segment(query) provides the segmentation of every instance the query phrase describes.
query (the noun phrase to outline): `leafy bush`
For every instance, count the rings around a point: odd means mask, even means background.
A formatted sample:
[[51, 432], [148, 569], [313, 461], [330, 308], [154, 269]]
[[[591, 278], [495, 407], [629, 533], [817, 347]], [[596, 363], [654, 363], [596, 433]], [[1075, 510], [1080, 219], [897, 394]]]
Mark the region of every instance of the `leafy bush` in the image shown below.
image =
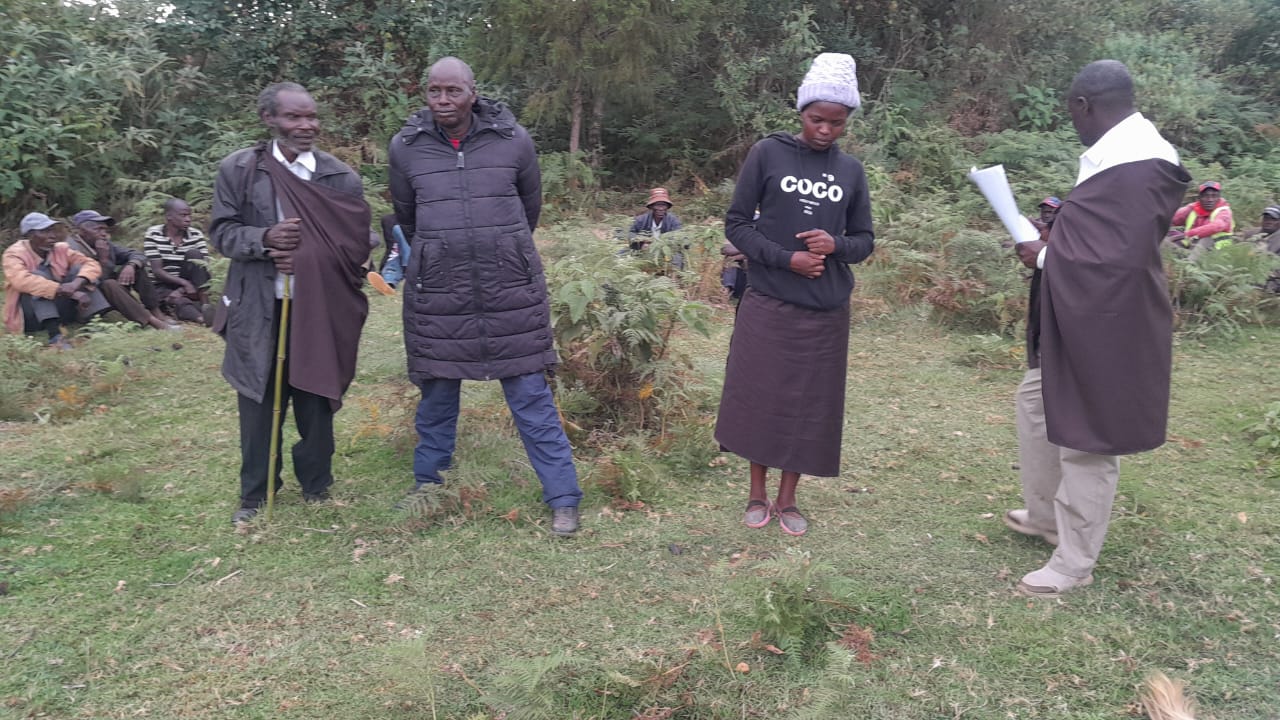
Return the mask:
[[670, 335], [682, 326], [707, 335], [708, 308], [687, 300], [671, 277], [650, 275], [629, 255], [619, 255], [619, 248], [611, 239], [580, 230], [559, 241], [564, 245], [547, 253], [547, 258], [570, 252], [550, 263], [547, 273], [551, 308], [551, 321], [560, 351], [564, 384], [585, 390], [616, 421], [654, 425], [654, 397], [663, 397], [682, 381], [683, 374], [672, 367], [688, 364], [668, 355]]
[[866, 278], [872, 288], [898, 303], [926, 301], [939, 321], [948, 326], [1011, 336], [1017, 325], [1025, 318], [1027, 289], [1020, 267], [1002, 247], [998, 236], [964, 228], [956, 218], [927, 206], [905, 216], [888, 239], [880, 244]]
[[1280, 317], [1280, 298], [1259, 289], [1272, 271], [1280, 266], [1280, 258], [1243, 244], [1234, 244], [1202, 255], [1195, 263], [1171, 251], [1165, 256], [1171, 302], [1175, 311], [1175, 325], [1182, 331], [1195, 335], [1215, 334], [1236, 335], [1246, 326], [1264, 324]]
[[1254, 446], [1262, 457], [1262, 462], [1270, 465], [1272, 475], [1280, 479], [1280, 402], [1273, 402], [1263, 409], [1260, 419], [1255, 423], [1251, 424], [1246, 430], [1253, 440]]

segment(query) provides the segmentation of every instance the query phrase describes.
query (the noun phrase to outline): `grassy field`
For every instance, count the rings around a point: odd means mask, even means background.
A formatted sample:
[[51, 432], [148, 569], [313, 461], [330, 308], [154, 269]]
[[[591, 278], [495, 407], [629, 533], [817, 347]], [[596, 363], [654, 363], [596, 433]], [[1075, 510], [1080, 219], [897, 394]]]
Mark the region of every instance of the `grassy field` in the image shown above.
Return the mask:
[[[940, 330], [912, 307], [854, 321], [842, 476], [802, 481], [800, 498], [813, 527], [804, 539], [738, 524], [747, 491], [745, 463], [736, 458], [695, 469], [668, 469], [638, 511], [615, 510], [595, 480], [601, 461], [584, 450], [579, 458], [586, 489], [582, 533], [568, 541], [549, 535], [549, 519], [495, 384], [466, 384], [456, 479], [479, 492], [466, 507], [428, 520], [391, 509], [410, 483], [412, 389], [404, 378], [398, 298], [374, 297], [355, 384], [338, 419], [335, 502], [304, 506], [290, 476], [270, 522], [238, 533], [227, 522], [237, 499], [238, 440], [233, 391], [218, 376], [222, 342], [204, 331], [103, 333], [50, 363], [86, 373], [83, 392], [62, 393], [41, 422], [8, 422], [0, 433], [0, 718], [716, 718], [1141, 718], [1135, 688], [1154, 669], [1186, 680], [1205, 718], [1280, 718], [1280, 504], [1276, 483], [1258, 469], [1243, 427], [1280, 394], [1280, 330], [1262, 330], [1238, 341], [1177, 346], [1170, 442], [1158, 451], [1124, 459], [1111, 532], [1093, 586], [1054, 602], [1028, 601], [1011, 592], [1020, 575], [1044, 564], [1050, 548], [1005, 530], [999, 514], [1020, 504], [1011, 398], [1022, 371], [963, 365], [967, 338]], [[712, 338], [682, 338], [697, 372], [718, 388], [733, 311], [722, 308]]]

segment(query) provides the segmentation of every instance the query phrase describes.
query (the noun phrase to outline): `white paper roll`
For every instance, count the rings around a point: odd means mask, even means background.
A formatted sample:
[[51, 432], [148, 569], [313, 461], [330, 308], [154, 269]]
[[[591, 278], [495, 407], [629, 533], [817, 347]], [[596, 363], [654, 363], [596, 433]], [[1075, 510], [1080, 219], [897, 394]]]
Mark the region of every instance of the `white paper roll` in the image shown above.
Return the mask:
[[1040, 240], [1040, 234], [1033, 224], [1024, 216], [1019, 211], [1002, 164], [980, 170], [973, 167], [968, 177], [976, 184], [1005, 226], [1016, 243]]

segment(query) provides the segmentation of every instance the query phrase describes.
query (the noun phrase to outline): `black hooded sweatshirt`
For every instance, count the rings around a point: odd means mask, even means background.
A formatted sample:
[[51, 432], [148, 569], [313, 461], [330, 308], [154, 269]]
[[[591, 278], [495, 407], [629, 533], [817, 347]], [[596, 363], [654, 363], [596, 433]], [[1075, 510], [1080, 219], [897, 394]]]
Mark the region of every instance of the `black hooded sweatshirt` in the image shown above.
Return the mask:
[[[726, 215], [726, 238], [750, 260], [749, 285], [752, 291], [810, 309], [825, 310], [841, 307], [847, 302], [855, 283], [849, 264], [861, 262], [873, 252], [874, 242], [869, 194], [863, 165], [855, 158], [840, 151], [834, 144], [825, 151], [814, 151], [791, 134], [780, 132], [768, 136], [753, 146], [739, 174], [732, 203]], [[823, 275], [811, 280], [790, 270], [791, 254], [806, 250], [806, 244], [795, 235], [813, 229], [825, 230], [835, 239], [835, 252], [826, 257]], [[758, 207], [760, 219], [752, 220]]]

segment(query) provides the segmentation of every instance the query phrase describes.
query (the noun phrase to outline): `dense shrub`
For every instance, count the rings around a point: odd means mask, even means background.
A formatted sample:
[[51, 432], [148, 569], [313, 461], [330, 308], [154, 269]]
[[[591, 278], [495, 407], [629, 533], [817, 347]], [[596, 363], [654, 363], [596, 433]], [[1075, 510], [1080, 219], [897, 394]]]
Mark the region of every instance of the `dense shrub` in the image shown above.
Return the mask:
[[1234, 336], [1247, 326], [1270, 323], [1280, 319], [1280, 297], [1259, 289], [1273, 270], [1280, 266], [1280, 258], [1245, 244], [1235, 244], [1207, 253], [1194, 263], [1171, 251], [1166, 257], [1166, 268], [1169, 279], [1169, 290], [1178, 328], [1182, 331], [1200, 335], [1217, 333]]
[[708, 311], [704, 305], [687, 300], [674, 278], [647, 273], [631, 254], [619, 254], [620, 245], [606, 235], [571, 229], [558, 231], [558, 243], [547, 249], [551, 320], [560, 352], [563, 383], [585, 393], [595, 401], [595, 408], [617, 422], [638, 422], [643, 426], [661, 422], [655, 415], [661, 398], [680, 391], [685, 360], [669, 353], [672, 334], [683, 327], [706, 335]]

